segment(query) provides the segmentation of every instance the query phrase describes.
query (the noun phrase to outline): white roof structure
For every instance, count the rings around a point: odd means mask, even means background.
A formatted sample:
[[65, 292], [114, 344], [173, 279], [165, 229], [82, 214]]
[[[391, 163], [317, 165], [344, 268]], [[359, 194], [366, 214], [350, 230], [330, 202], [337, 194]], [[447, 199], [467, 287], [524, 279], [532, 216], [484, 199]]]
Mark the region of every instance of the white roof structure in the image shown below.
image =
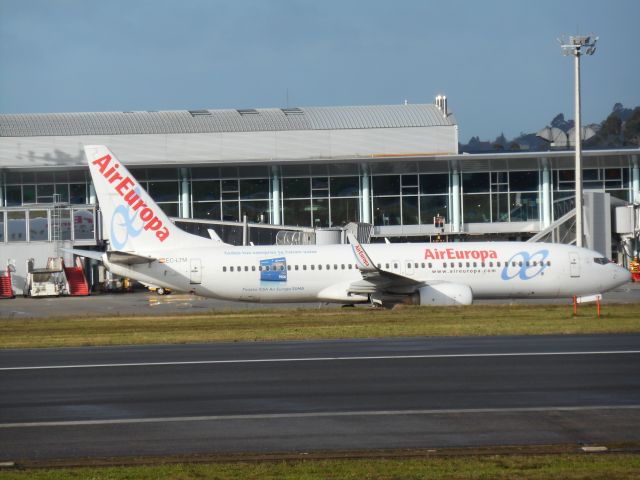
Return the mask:
[[128, 164], [172, 165], [206, 163], [282, 161], [413, 154], [456, 154], [458, 146], [456, 118], [432, 104], [400, 105], [214, 110], [29, 114], [0, 114], [0, 167], [11, 168], [84, 165], [82, 146], [86, 144], [106, 144]]

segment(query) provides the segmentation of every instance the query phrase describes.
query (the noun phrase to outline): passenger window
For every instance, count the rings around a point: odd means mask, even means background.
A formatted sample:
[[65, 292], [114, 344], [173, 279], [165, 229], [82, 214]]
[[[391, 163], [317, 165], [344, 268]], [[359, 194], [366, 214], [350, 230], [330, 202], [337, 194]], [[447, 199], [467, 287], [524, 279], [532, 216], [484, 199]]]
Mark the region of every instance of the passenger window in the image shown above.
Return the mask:
[[327, 270], [330, 270], [331, 268], [330, 264], [327, 264], [326, 267]]
[[352, 269], [352, 264], [348, 264], [348, 269]]
[[230, 268], [230, 272], [233, 272], [234, 271], [234, 267], [232, 265]]
[[489, 262], [489, 267], [493, 267], [493, 262]]
[[240, 266], [238, 266], [237, 269], [238, 272], [241, 272], [242, 271], [242, 267]]
[[430, 261], [428, 264], [428, 268], [432, 268], [432, 264]]
[[311, 270], [314, 270], [315, 269], [315, 265], [313, 264], [310, 265]]
[[255, 272], [256, 270], [256, 269], [255, 265], [251, 267], [251, 270]]
[[462, 268], [463, 266], [462, 262], [459, 262], [458, 266], [460, 267], [458, 268]]
[[322, 270], [322, 266], [320, 263], [318, 266], [318, 270]]
[[223, 266], [222, 269], [223, 272], [226, 272], [227, 271], [227, 267], [225, 266]]
[[523, 266], [523, 262], [521, 261], [519, 261], [518, 264], [518, 266], [522, 267]]
[[300, 268], [299, 267], [298, 265], [295, 265], [294, 268], [296, 271]]
[[345, 264], [341, 264], [341, 269], [344, 270], [345, 268]]
[[447, 264], [445, 261], [443, 264], [443, 268], [447, 268]]
[[381, 269], [382, 268], [380, 263], [377, 264], [378, 269]]
[[334, 269], [337, 270], [338, 269], [338, 265], [336, 264], [334, 264]]
[[389, 265], [387, 262], [385, 265], [386, 270], [387, 269], [389, 269]]
[[468, 262], [466, 262], [466, 267], [469, 268], [470, 267], [470, 263]]
[[396, 263], [394, 263], [393, 267], [394, 269], [398, 269], [398, 264]]
[[249, 270], [248, 266], [245, 266], [244, 269], [245, 272], [248, 272]]
[[551, 262], [549, 261], [547, 261], [547, 266], [551, 266]]
[[476, 268], [477, 266], [477, 262], [473, 262], [473, 267]]
[[307, 269], [307, 265], [303, 265], [303, 271], [306, 271]]

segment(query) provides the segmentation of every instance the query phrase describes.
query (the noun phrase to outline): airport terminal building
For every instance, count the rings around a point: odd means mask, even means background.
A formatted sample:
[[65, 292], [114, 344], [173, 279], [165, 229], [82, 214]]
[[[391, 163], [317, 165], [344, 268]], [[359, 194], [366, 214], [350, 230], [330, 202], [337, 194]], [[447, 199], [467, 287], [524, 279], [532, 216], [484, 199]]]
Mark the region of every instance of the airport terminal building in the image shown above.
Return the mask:
[[[20, 263], [26, 257], [53, 255], [61, 243], [88, 246], [100, 244], [102, 236], [96, 202], [82, 148], [89, 144], [107, 144], [169, 216], [188, 228], [193, 222], [213, 225], [247, 221], [248, 226], [307, 231], [340, 227], [354, 221], [373, 225], [372, 239], [428, 241], [440, 236], [461, 241], [476, 239], [526, 239], [546, 229], [574, 208], [574, 151], [512, 152], [485, 154], [458, 154], [458, 124], [441, 97], [434, 104], [218, 110], [74, 113], [0, 115], [0, 263], [3, 269], [8, 261]], [[640, 195], [639, 149], [584, 151], [584, 189], [608, 195], [613, 204], [629, 202]], [[248, 238], [256, 243], [274, 242], [274, 235]]]

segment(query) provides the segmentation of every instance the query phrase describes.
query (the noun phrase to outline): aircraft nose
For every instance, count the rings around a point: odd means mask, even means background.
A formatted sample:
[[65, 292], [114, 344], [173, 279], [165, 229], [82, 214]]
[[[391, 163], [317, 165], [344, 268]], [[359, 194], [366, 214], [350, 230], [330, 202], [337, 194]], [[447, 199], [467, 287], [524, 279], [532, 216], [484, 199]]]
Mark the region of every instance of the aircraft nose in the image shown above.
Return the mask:
[[631, 281], [631, 272], [625, 268], [616, 265], [613, 275], [613, 279], [616, 286], [623, 285]]

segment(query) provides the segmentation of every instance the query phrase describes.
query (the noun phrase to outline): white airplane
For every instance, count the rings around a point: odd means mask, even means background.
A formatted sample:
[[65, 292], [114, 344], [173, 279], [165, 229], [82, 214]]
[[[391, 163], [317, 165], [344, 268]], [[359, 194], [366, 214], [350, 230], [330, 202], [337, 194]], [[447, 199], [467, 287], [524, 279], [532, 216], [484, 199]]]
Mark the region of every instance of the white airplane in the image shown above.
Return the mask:
[[370, 303], [388, 306], [400, 303], [423, 305], [469, 305], [475, 299], [498, 298], [550, 298], [597, 295], [628, 282], [631, 273], [594, 251], [563, 244], [504, 242], [361, 244], [350, 234], [350, 245], [253, 246], [239, 247], [225, 244], [218, 238], [209, 239], [187, 233], [175, 226], [114, 155], [104, 146], [86, 146], [85, 151], [102, 214], [104, 230], [110, 245], [106, 253], [74, 250], [76, 254], [101, 260], [112, 273], [146, 283], [203, 296], [229, 300], [260, 302], [331, 302], [347, 304]]

